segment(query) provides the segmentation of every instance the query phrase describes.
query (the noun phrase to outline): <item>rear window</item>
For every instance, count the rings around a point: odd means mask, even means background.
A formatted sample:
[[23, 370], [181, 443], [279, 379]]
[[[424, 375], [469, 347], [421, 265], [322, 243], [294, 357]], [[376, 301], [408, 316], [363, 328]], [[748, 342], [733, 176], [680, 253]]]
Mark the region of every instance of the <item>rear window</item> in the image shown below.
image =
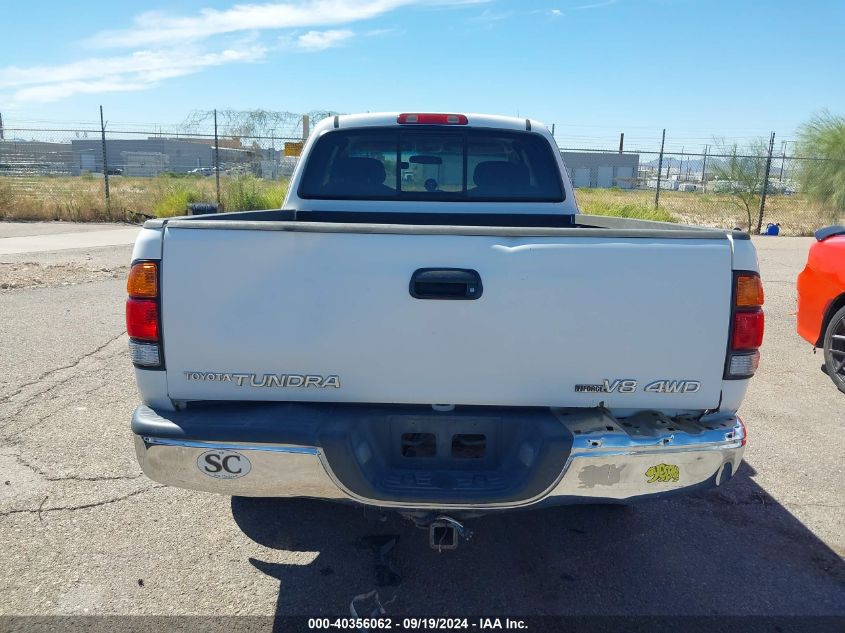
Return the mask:
[[535, 133], [479, 129], [445, 130], [439, 127], [420, 129], [372, 128], [326, 132], [317, 142], [309, 155], [298, 193], [301, 198], [389, 200], [560, 202], [564, 197], [556, 156], [546, 139]]

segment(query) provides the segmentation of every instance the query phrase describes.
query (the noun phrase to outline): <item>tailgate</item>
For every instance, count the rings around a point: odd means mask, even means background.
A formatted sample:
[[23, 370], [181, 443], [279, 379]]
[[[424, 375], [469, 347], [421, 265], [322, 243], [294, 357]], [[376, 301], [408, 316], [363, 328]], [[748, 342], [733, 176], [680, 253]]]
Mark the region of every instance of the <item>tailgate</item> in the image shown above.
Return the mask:
[[[685, 239], [569, 236], [517, 237], [490, 235], [416, 234], [177, 228], [165, 228], [162, 270], [163, 337], [169, 396], [177, 400], [268, 400], [583, 407], [685, 409], [716, 408], [719, 403], [730, 315], [731, 251], [728, 239]], [[412, 297], [408, 286], [414, 272], [423, 268], [457, 268], [478, 271], [484, 292], [477, 300], [432, 300]]]

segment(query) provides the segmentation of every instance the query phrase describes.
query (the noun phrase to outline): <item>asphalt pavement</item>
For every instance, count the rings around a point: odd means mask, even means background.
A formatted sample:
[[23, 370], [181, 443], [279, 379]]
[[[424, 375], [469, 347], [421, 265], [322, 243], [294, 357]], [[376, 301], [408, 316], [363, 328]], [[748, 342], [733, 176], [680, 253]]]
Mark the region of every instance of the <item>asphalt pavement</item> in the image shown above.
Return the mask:
[[137, 225], [115, 224], [76, 224], [60, 222], [12, 223], [0, 223], [0, 255], [46, 252], [73, 249], [87, 249], [119, 245], [133, 244], [140, 229]]
[[[14, 269], [16, 286], [0, 289], [0, 564], [0, 614], [295, 614], [348, 615], [351, 598], [377, 588], [389, 614], [484, 615], [598, 614], [607, 615], [845, 615], [845, 461], [845, 398], [821, 371], [822, 357], [794, 333], [795, 283], [811, 238], [756, 238], [766, 292], [767, 321], [761, 368], [740, 411], [750, 433], [745, 463], [733, 480], [720, 489], [628, 507], [579, 506], [488, 515], [468, 522], [475, 536], [454, 552], [438, 553], [427, 548], [427, 534], [395, 516], [382, 517], [358, 507], [304, 500], [237, 499], [164, 487], [145, 478], [136, 464], [128, 422], [137, 398], [123, 323], [124, 280], [131, 246], [101, 246], [59, 252], [27, 253], [0, 251], [0, 276]], [[373, 552], [365, 537], [386, 534], [399, 536], [391, 559], [402, 581], [391, 587], [378, 587]], [[35, 285], [32, 270], [70, 263], [82, 271], [65, 286], [60, 276]]]

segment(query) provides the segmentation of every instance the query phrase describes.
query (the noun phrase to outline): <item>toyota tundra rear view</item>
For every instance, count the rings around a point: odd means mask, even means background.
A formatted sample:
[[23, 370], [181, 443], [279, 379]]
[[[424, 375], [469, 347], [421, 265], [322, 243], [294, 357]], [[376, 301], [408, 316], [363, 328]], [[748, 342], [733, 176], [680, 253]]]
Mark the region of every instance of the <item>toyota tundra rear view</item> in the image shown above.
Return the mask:
[[131, 419], [138, 460], [148, 477], [170, 485], [231, 495], [320, 498], [391, 508], [442, 531], [456, 545], [460, 518], [483, 511], [586, 502], [628, 502], [725, 484], [739, 468], [747, 433], [736, 412], [757, 366], [763, 331], [763, 294], [754, 247], [743, 232], [580, 214], [564, 164], [550, 132], [538, 121], [470, 114], [395, 113], [335, 116], [317, 125], [305, 146], [282, 209], [149, 220], [136, 243], [128, 282], [127, 321], [131, 355], [142, 402]]

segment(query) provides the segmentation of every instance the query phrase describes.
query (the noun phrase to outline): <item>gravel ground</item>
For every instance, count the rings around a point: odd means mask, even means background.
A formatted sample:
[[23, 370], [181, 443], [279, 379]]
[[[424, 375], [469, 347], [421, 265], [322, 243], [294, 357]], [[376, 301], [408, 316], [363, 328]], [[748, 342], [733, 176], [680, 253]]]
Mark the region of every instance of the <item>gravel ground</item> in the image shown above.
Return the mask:
[[65, 261], [60, 263], [51, 264], [33, 260], [32, 256], [22, 257], [17, 262], [0, 261], [0, 291], [24, 288], [65, 286], [109, 279], [125, 279], [128, 272], [128, 266], [123, 262], [119, 264], [104, 264], [92, 256], [88, 256], [84, 262]]
[[0, 272], [24, 286], [0, 291], [0, 562], [0, 614], [305, 614], [348, 615], [351, 597], [376, 588], [372, 551], [361, 540], [374, 533], [399, 535], [393, 558], [402, 583], [379, 590], [390, 614], [488, 615], [527, 614], [744, 614], [845, 614], [845, 478], [843, 474], [845, 398], [819, 370], [823, 359], [794, 333], [795, 281], [811, 240], [800, 238], [757, 239], [767, 296], [767, 325], [763, 362], [741, 411], [751, 433], [744, 467], [726, 487], [685, 497], [627, 507], [580, 506], [489, 515], [469, 523], [476, 536], [455, 552], [438, 554], [427, 548], [426, 534], [393, 516], [383, 522], [359, 508], [311, 501], [236, 499], [163, 487], [142, 477], [135, 460], [128, 423], [137, 401], [123, 327], [123, 280], [130, 247], [0, 257]]
[[61, 250], [33, 253], [12, 253], [4, 252], [5, 245], [34, 237], [50, 239], [56, 242], [58, 247], [65, 247], [62, 242], [76, 235], [83, 240], [86, 235], [137, 228], [124, 224], [101, 224], [95, 223], [75, 224], [64, 222], [44, 222], [22, 223], [0, 222], [0, 297], [4, 296], [4, 291], [29, 288], [66, 286], [110, 279], [125, 279], [127, 273], [130, 247], [110, 247]]

